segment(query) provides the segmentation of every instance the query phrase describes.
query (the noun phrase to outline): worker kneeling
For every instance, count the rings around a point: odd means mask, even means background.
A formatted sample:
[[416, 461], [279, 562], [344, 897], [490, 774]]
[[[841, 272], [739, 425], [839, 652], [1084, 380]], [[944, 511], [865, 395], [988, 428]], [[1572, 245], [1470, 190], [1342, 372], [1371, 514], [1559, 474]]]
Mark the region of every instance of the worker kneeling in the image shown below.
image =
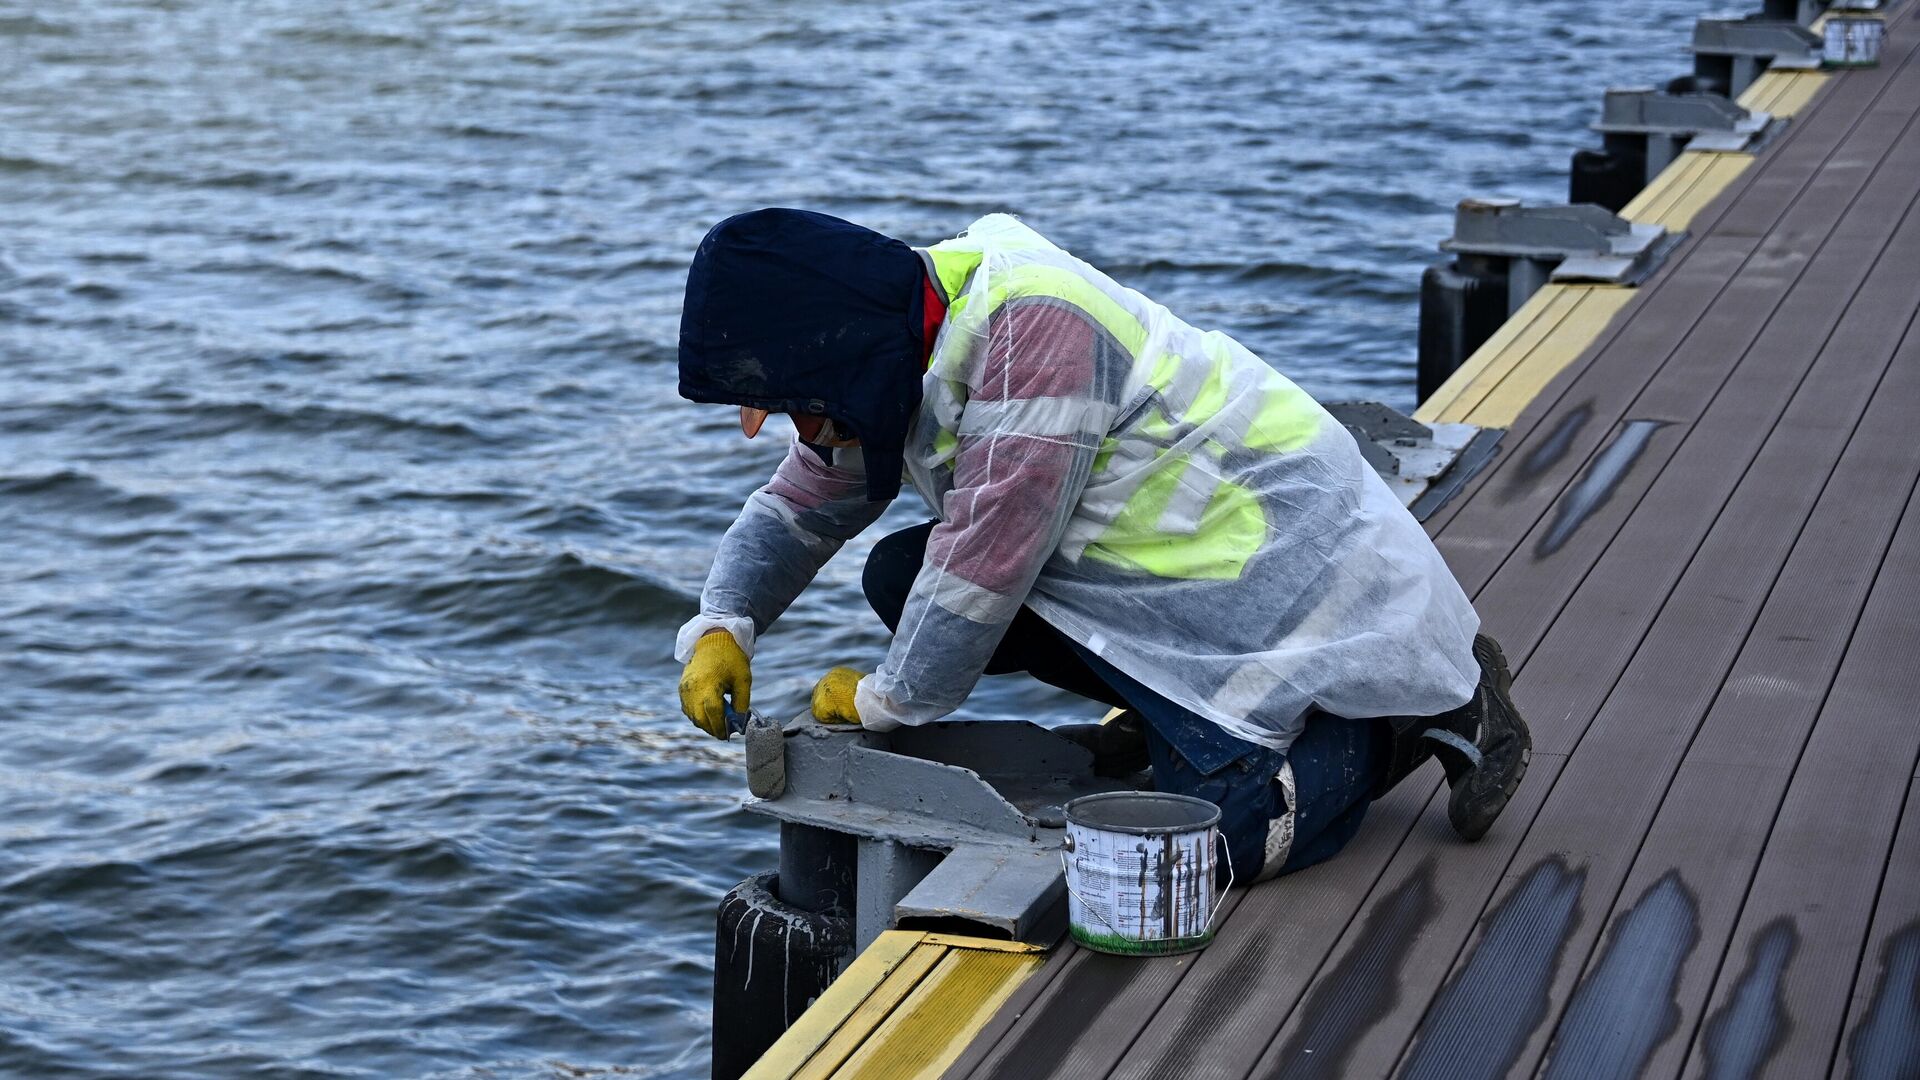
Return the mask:
[[1428, 537], [1364, 460], [1352, 437], [1310, 397], [1228, 336], [1196, 330], [1004, 214], [979, 219], [960, 236], [921, 250], [832, 216], [770, 208], [723, 220], [703, 239], [690, 268], [680, 342], [680, 394], [693, 401], [737, 405], [748, 438], [772, 412], [789, 414], [798, 435], [770, 482], [754, 493], [720, 544], [696, 616], [679, 633], [682, 708], [703, 730], [724, 739], [726, 702], [747, 709], [753, 645], [839, 547], [874, 521], [907, 478], [938, 519], [880, 540], [865, 567], [866, 595], [894, 635], [885, 661], [870, 675], [835, 667], [812, 692], [816, 719], [880, 730], [935, 721], [959, 707], [982, 674], [1020, 671], [1134, 714], [1157, 788], [1216, 802], [1240, 881], [1292, 871], [1329, 858], [1354, 836], [1369, 804], [1434, 755], [1447, 772], [1452, 826], [1469, 841], [1483, 835], [1507, 803], [1527, 768], [1531, 737], [1510, 700], [1506, 662]]

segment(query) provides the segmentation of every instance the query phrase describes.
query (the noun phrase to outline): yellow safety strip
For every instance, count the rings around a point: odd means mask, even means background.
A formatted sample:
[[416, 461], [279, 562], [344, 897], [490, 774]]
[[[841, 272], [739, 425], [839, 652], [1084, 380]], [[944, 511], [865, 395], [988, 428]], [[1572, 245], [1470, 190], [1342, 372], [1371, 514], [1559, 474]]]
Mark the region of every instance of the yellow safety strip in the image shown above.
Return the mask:
[[1801, 111], [1830, 76], [1822, 72], [1809, 70], [1776, 70], [1763, 73], [1737, 99], [1739, 104], [1751, 110], [1766, 112], [1777, 117], [1790, 117]]
[[1022, 980], [1042, 963], [1038, 956], [953, 948], [842, 1067], [831, 1075], [846, 1080], [903, 1080], [940, 1077]]
[[1464, 422], [1486, 427], [1508, 427], [1535, 396], [1590, 345], [1633, 296], [1633, 289], [1616, 286], [1549, 284], [1541, 289], [1413, 414], [1425, 423]]
[[850, 1078], [933, 1079], [945, 1071], [1015, 989], [1044, 962], [1044, 952], [1037, 946], [948, 934], [888, 930], [868, 946], [746, 1074], [746, 1080], [846, 1080]]
[[1691, 192], [1711, 166], [1713, 155], [1685, 151], [1679, 156], [1623, 208], [1621, 215], [1634, 222], [1664, 224], [1664, 216], [1669, 213], [1677, 202]]
[[1821, 72], [1807, 71], [1770, 73], [1761, 78], [1777, 78], [1781, 84], [1778, 94], [1765, 110], [1776, 116], [1789, 117], [1794, 116], [1806, 106], [1817, 92], [1828, 80], [1830, 76]]
[[1522, 411], [1542, 392], [1551, 381], [1583, 354], [1634, 296], [1634, 289], [1614, 286], [1572, 286], [1580, 298], [1553, 333], [1516, 361], [1506, 378], [1502, 379], [1469, 415], [1468, 422], [1484, 427], [1511, 427]]

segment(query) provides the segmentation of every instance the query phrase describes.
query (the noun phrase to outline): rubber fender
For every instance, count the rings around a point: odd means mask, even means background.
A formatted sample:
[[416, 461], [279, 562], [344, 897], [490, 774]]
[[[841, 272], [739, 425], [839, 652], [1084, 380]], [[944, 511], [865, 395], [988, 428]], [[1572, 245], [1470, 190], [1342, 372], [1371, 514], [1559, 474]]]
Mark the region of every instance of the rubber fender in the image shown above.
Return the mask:
[[1723, 56], [1700, 55], [1695, 57], [1695, 71], [1691, 74], [1677, 77], [1666, 84], [1666, 91], [1673, 94], [1702, 92], [1734, 97], [1729, 91], [1732, 79], [1732, 58]]
[[738, 1080], [834, 980], [843, 957], [853, 949], [852, 923], [849, 918], [805, 911], [782, 902], [777, 896], [778, 872], [767, 871], [748, 878], [728, 892], [719, 905], [714, 960], [712, 1075], [715, 1080]]
[[1484, 265], [1469, 268], [1454, 260], [1433, 264], [1423, 273], [1420, 297], [1418, 341], [1417, 391], [1419, 400], [1426, 401], [1508, 318], [1508, 276], [1503, 266]]
[[1611, 150], [1583, 150], [1574, 151], [1570, 172], [1570, 202], [1596, 204], [1618, 214], [1643, 188], [1646, 165], [1644, 150], [1637, 154]]

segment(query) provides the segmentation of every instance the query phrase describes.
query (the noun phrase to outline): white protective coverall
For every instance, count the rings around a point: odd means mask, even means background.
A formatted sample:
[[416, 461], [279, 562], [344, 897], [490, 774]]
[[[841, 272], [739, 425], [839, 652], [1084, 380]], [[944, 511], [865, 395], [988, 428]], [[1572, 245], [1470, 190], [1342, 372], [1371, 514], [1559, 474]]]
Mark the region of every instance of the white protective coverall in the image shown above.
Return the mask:
[[[936, 340], [906, 452], [907, 477], [938, 519], [886, 660], [860, 683], [854, 700], [864, 726], [881, 730], [943, 718], [965, 700], [1020, 605], [1162, 696], [1244, 739], [1284, 751], [1314, 705], [1339, 716], [1432, 715], [1466, 703], [1480, 674], [1471, 649], [1479, 619], [1429, 538], [1364, 460], [1350, 434], [1299, 388], [1224, 333], [1197, 331], [1140, 293], [1121, 286], [1008, 215], [994, 214], [926, 253], [949, 310]], [[751, 656], [756, 640], [843, 544], [874, 521], [886, 504], [867, 501], [859, 450], [834, 450], [831, 465], [796, 440], [770, 482], [754, 493], [718, 548], [697, 615], [680, 630], [675, 653], [683, 662], [702, 633], [725, 627]]]

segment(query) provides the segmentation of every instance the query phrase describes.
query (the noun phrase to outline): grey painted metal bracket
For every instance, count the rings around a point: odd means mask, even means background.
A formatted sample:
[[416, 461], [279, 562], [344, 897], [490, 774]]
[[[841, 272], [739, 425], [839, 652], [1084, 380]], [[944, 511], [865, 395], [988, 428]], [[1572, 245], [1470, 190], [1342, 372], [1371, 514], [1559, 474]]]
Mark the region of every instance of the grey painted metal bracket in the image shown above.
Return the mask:
[[1757, 17], [1738, 19], [1701, 19], [1696, 23], [1691, 49], [1694, 55], [1695, 78], [1723, 90], [1730, 97], [1738, 97], [1767, 69], [1797, 70], [1816, 69], [1823, 65], [1824, 40], [1794, 20]]
[[1093, 755], [1082, 745], [1035, 724], [944, 722], [883, 733], [817, 723], [804, 713], [783, 728], [785, 785], [777, 797], [748, 802], [747, 809], [795, 825], [854, 838], [857, 848], [853, 909], [857, 947], [906, 920], [949, 927], [965, 923], [973, 932], [1045, 944], [1057, 939], [1064, 915], [1060, 860], [1064, 803], [1079, 795], [1133, 787], [1127, 780], [1093, 775]]
[[[1424, 490], [1407, 506], [1417, 520], [1424, 522], [1462, 489], [1494, 455], [1506, 431], [1498, 428], [1473, 428], [1473, 433], [1466, 445], [1458, 450], [1446, 470], [1431, 480]], [[1439, 427], [1456, 426], [1469, 429], [1472, 425], [1435, 425]]]
[[1601, 118], [1592, 127], [1603, 134], [1608, 149], [1616, 151], [1627, 145], [1636, 147], [1643, 162], [1642, 184], [1649, 184], [1684, 150], [1727, 153], [1755, 153], [1785, 128], [1786, 121], [1764, 112], [1752, 112], [1722, 94], [1700, 91], [1678, 93], [1646, 87], [1609, 88], [1604, 95]]
[[1423, 424], [1379, 402], [1335, 402], [1324, 406], [1353, 435], [1367, 461], [1418, 519], [1424, 520], [1465, 483], [1491, 455], [1504, 430], [1459, 423]]
[[1769, 113], [1749, 110], [1723, 95], [1705, 92], [1677, 93], [1639, 87], [1607, 89], [1604, 95], [1601, 120], [1592, 126], [1603, 134], [1663, 137], [1684, 144], [1684, 149], [1718, 152], [1754, 152], [1777, 131], [1779, 125]]
[[899, 927], [937, 929], [958, 923], [995, 929], [1008, 939], [1050, 943], [1065, 930], [1065, 889], [1060, 852], [970, 845], [956, 848], [893, 906]]
[[[1826, 0], [1763, 0], [1763, 9], [1761, 14], [1765, 19], [1792, 21], [1804, 26], [1810, 26], [1829, 5]], [[1834, 6], [1845, 6], [1847, 0], [1839, 0]]]
[[1604, 93], [1601, 120], [1592, 127], [1601, 132], [1692, 134], [1708, 131], [1737, 131], [1756, 132], [1764, 125], [1767, 114], [1751, 112], [1725, 96], [1706, 92], [1670, 93], [1649, 87], [1608, 88]]
[[1518, 263], [1555, 264], [1551, 271], [1538, 275], [1542, 280], [1637, 284], [1651, 274], [1681, 237], [1655, 225], [1631, 222], [1592, 204], [1526, 206], [1512, 199], [1469, 199], [1457, 204], [1454, 235], [1439, 246], [1447, 252], [1510, 258], [1517, 263], [1510, 273], [1519, 269]]
[[1691, 48], [1694, 55], [1737, 56], [1765, 58], [1770, 68], [1811, 69], [1820, 67], [1823, 43], [1821, 38], [1795, 21], [1748, 17], [1735, 19], [1702, 18], [1696, 22]]
[[1561, 262], [1550, 275], [1551, 282], [1635, 285], [1645, 281], [1684, 237], [1684, 233], [1669, 232], [1662, 227], [1634, 223], [1634, 245], [1622, 245], [1611, 252], [1571, 256]]

